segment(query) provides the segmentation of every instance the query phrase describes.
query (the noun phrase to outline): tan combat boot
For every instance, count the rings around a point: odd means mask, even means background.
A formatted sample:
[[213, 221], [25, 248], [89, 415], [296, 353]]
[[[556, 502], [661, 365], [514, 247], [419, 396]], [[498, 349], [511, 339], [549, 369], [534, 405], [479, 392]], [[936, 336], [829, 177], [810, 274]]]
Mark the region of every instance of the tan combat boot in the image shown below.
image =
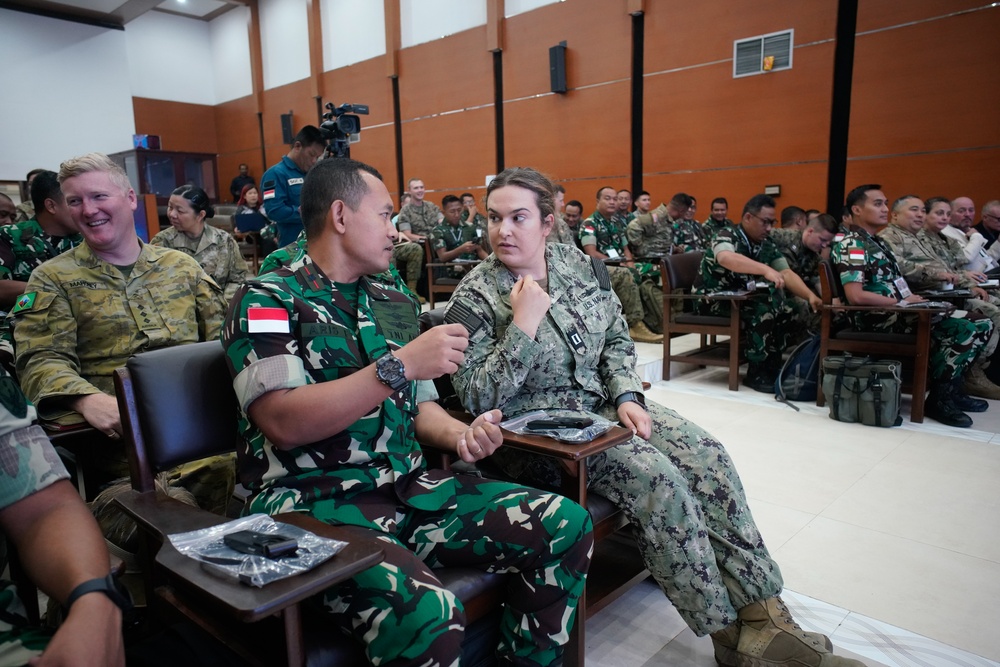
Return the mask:
[[419, 304], [426, 304], [426, 299], [418, 294], [417, 289], [417, 281], [407, 281], [407, 286], [413, 294], [418, 300]]
[[635, 342], [652, 343], [658, 343], [663, 341], [663, 334], [657, 334], [651, 331], [644, 322], [640, 321], [629, 329], [630, 336]]
[[[720, 667], [737, 667], [738, 661], [738, 655], [737, 651], [740, 633], [740, 624], [737, 622], [720, 631], [710, 634], [713, 642], [715, 660]], [[832, 651], [832, 643], [828, 637], [819, 633], [803, 632], [811, 639], [821, 643], [828, 651]]]
[[737, 667], [865, 667], [862, 662], [834, 655], [822, 640], [823, 636], [804, 632], [794, 620], [780, 598], [775, 597], [753, 603], [739, 610], [738, 614], [740, 629], [737, 650]]
[[977, 361], [967, 372], [964, 377], [964, 388], [965, 394], [981, 398], [995, 400], [1000, 400], [1000, 387], [990, 381], [985, 372], [985, 363], [981, 361]]

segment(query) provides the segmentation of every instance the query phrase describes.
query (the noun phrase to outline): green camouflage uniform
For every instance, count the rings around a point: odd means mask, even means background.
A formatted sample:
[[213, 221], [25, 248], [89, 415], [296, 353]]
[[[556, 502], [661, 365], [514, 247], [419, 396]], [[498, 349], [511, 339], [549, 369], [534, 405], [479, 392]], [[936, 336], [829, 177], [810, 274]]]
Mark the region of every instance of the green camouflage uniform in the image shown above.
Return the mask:
[[[32, 425], [36, 416], [35, 408], [24, 398], [13, 377], [0, 370], [0, 485], [0, 511], [60, 480], [68, 479], [69, 475], [44, 432], [39, 426]], [[24, 665], [30, 658], [41, 654], [51, 637], [53, 631], [29, 626], [24, 606], [18, 597], [13, 582], [0, 580], [0, 665]]]
[[[794, 329], [792, 307], [786, 302], [784, 290], [771, 285], [766, 291], [755, 294], [753, 298], [740, 304], [741, 324], [747, 338], [746, 357], [752, 363], [777, 365]], [[766, 265], [780, 272], [790, 267], [769, 237], [756, 244], [750, 242], [741, 225], [719, 231], [705, 252], [693, 289], [693, 293], [706, 294], [721, 291], [746, 291], [748, 281], [764, 280], [760, 276], [734, 273], [717, 262], [718, 253], [732, 251]], [[696, 299], [694, 307], [699, 314], [728, 317], [730, 308], [727, 302], [704, 302]]]
[[[432, 257], [434, 257], [436, 262], [443, 261], [438, 258], [438, 250], [452, 250], [467, 242], [479, 243], [481, 231], [472, 226], [463, 224], [454, 225], [444, 222], [433, 229], [426, 240], [430, 244]], [[466, 274], [465, 267], [437, 267], [436, 272], [436, 277], [460, 277]], [[449, 261], [477, 261], [480, 257], [474, 252], [466, 252]]]
[[[768, 236], [785, 258], [789, 266], [802, 280], [805, 285], [817, 295], [821, 294], [819, 267], [822, 260], [820, 255], [809, 249], [802, 241], [802, 229], [773, 229]], [[809, 333], [818, 331], [821, 316], [819, 312], [814, 312], [808, 302], [797, 295], [786, 293], [786, 298], [790, 307], [794, 310], [795, 326], [794, 339], [802, 338]]]
[[150, 244], [175, 249], [193, 257], [204, 270], [223, 290], [224, 299], [228, 303], [240, 285], [250, 277], [249, 270], [235, 239], [231, 234], [210, 225], [206, 224], [202, 235], [196, 239], [192, 239], [176, 229], [171, 227], [160, 232], [151, 239]]
[[[461, 602], [439, 583], [430, 568], [462, 564], [493, 572], [510, 572], [509, 597], [502, 620], [500, 653], [534, 666], [555, 663], [567, 638], [584, 583], [592, 541], [589, 515], [580, 507], [559, 496], [517, 486], [427, 468], [413, 430], [419, 402], [437, 398], [431, 382], [411, 382], [407, 391], [395, 393], [344, 431], [326, 439], [287, 450], [277, 449], [248, 417], [246, 410], [262, 393], [344, 378], [416, 337], [419, 305], [397, 285], [395, 290], [365, 277], [350, 285], [331, 283], [308, 256], [242, 287], [231, 306], [222, 336], [241, 409], [238, 455], [240, 480], [250, 490], [247, 512], [304, 511], [330, 524], [344, 524], [373, 532], [385, 542], [385, 561], [326, 591], [322, 603], [337, 625], [366, 644], [369, 659], [376, 665], [403, 658], [413, 665], [456, 665], [465, 626]], [[285, 331], [266, 333], [250, 332], [248, 310], [258, 307], [278, 309], [289, 317]]]
[[405, 205], [399, 213], [397, 225], [399, 231], [413, 233], [422, 236], [428, 236], [441, 221], [442, 215], [440, 208], [428, 200], [423, 200], [423, 205], [415, 206], [412, 202]]
[[417, 243], [405, 241], [394, 245], [392, 256], [392, 264], [397, 270], [401, 262], [405, 267], [405, 278], [407, 283], [415, 283], [419, 281], [422, 272], [425, 259], [425, 254], [424, 245]]
[[703, 228], [710, 242], [716, 234], [724, 229], [734, 227], [735, 225], [732, 220], [726, 218], [721, 223], [710, 217], [704, 221]]
[[[722, 629], [736, 621], [738, 608], [778, 594], [783, 586], [779, 568], [769, 555], [751, 515], [740, 479], [724, 447], [712, 436], [670, 409], [654, 404], [649, 406], [653, 424], [649, 442], [634, 436], [629, 442], [588, 459], [589, 490], [605, 496], [628, 514], [647, 567], [690, 627], [700, 636]], [[642, 392], [642, 383], [635, 371], [636, 353], [613, 293], [602, 286], [590, 259], [568, 246], [552, 245], [546, 249], [547, 289], [552, 303], [533, 340], [514, 325], [509, 293], [516, 279], [494, 255], [482, 263], [458, 287], [446, 310], [445, 321], [462, 323], [471, 331], [465, 362], [453, 377], [454, 386], [465, 407], [474, 413], [498, 407], [509, 417], [531, 410], [559, 408], [592, 411], [618, 422], [614, 399], [626, 391]], [[549, 458], [500, 450], [494, 457], [512, 475], [536, 483], [555, 484], [557, 464]]]
[[713, 237], [707, 234], [705, 230], [700, 223], [695, 220], [680, 219], [675, 222], [673, 236], [674, 252], [681, 253], [699, 251], [704, 251], [708, 246]]
[[78, 233], [62, 237], [56, 237], [47, 234], [37, 220], [32, 219], [22, 222], [0, 227], [0, 278], [26, 282], [30, 276], [32, 271], [45, 261], [77, 246], [82, 242], [82, 236]]
[[[842, 284], [853, 282], [861, 283], [864, 290], [899, 300], [902, 296], [894, 282], [903, 275], [892, 251], [884, 240], [858, 227], [853, 227], [846, 235], [832, 246], [831, 260]], [[933, 341], [930, 352], [929, 375], [935, 382], [946, 382], [963, 374], [984, 348], [992, 333], [993, 323], [987, 319], [973, 321], [965, 318], [947, 317], [932, 326]], [[914, 318], [904, 316], [897, 312], [889, 313], [858, 312], [854, 316], [855, 327], [862, 330], [896, 333], [910, 333], [915, 329]]]
[[486, 217], [479, 213], [477, 213], [472, 223], [468, 223], [468, 210], [463, 210], [461, 216], [461, 220], [463, 224], [471, 224], [474, 228], [478, 230], [477, 234], [481, 246], [487, 254], [493, 252], [489, 238], [488, 227], [488, 221]]
[[[665, 205], [661, 205], [651, 213], [639, 214], [628, 224], [626, 232], [628, 240], [638, 256], [647, 257], [663, 256], [671, 254], [674, 241], [674, 221], [667, 213]], [[657, 221], [653, 221], [653, 212], [657, 217]]]
[[35, 218], [35, 212], [33, 204], [29, 199], [17, 205], [14, 223], [24, 222]]
[[[911, 290], [919, 291], [942, 288], [945, 274], [956, 274], [960, 277], [954, 286], [959, 289], [970, 289], [979, 285], [965, 274], [961, 267], [965, 262], [962, 250], [954, 240], [938, 234], [926, 234], [922, 228], [916, 235], [893, 224], [879, 232], [879, 237], [886, 241], [891, 249], [901, 272]], [[988, 300], [973, 298], [964, 300], [963, 307], [968, 310], [977, 310], [991, 319], [995, 328], [984, 350], [984, 358], [990, 357], [996, 349], [1000, 332], [1000, 299], [991, 295]]]
[[[623, 313], [630, 328], [642, 320], [652, 332], [663, 333], [663, 297], [658, 285], [659, 271], [647, 262], [635, 262], [634, 268], [609, 265], [612, 286], [622, 305]], [[611, 220], [605, 219], [599, 212], [595, 212], [579, 225], [578, 238], [580, 247], [594, 244], [598, 251], [614, 259], [624, 260], [624, 252], [629, 243], [625, 227], [616, 215]]]

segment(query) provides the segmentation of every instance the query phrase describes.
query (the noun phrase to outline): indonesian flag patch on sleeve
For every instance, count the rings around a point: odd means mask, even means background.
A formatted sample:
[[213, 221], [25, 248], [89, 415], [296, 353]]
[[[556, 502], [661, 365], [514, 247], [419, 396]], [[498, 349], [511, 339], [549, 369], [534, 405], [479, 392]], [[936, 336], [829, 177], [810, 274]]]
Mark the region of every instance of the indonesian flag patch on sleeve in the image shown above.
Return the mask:
[[276, 307], [249, 307], [247, 311], [247, 333], [290, 333], [289, 314], [285, 309]]
[[848, 263], [854, 265], [861, 265], [865, 264], [865, 252], [864, 248], [850, 248], [848, 252]]
[[275, 190], [273, 188], [264, 190], [262, 197], [265, 200], [271, 199], [275, 197]]

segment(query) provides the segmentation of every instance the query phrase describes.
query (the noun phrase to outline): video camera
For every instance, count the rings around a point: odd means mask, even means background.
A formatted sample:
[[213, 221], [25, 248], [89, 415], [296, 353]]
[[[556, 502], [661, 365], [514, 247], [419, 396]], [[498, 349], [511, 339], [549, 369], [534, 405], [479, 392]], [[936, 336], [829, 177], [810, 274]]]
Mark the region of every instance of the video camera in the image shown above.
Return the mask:
[[325, 138], [328, 142], [327, 153], [335, 157], [350, 157], [350, 143], [358, 141], [361, 128], [361, 122], [358, 114], [369, 115], [369, 105], [355, 104], [343, 104], [336, 108], [333, 103], [328, 103], [324, 106], [328, 111], [323, 114], [323, 122], [319, 128]]

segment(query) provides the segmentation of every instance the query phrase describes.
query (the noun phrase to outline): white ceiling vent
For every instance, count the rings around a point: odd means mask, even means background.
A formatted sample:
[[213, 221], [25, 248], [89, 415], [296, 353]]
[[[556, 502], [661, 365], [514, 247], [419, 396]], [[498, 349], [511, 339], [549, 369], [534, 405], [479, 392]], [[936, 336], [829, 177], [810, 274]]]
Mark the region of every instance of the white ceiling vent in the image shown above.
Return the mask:
[[733, 74], [734, 78], [788, 69], [792, 67], [793, 29], [735, 41], [733, 58], [734, 66]]

